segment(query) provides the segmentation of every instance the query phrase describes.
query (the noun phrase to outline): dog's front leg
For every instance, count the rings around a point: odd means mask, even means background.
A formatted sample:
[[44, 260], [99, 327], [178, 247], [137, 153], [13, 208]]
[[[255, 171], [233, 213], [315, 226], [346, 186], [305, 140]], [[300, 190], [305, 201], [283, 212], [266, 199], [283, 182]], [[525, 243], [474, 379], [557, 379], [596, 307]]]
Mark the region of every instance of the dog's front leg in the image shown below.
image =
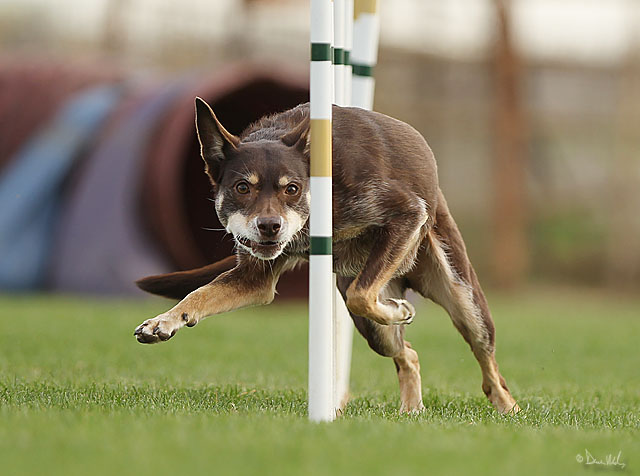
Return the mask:
[[382, 325], [399, 324], [410, 324], [415, 314], [415, 310], [411, 304], [404, 299], [388, 297], [381, 297], [381, 293], [384, 288], [395, 275], [398, 268], [402, 263], [415, 258], [415, 252], [422, 238], [423, 227], [429, 218], [422, 201], [414, 199], [401, 204], [398, 208], [403, 210], [403, 214], [396, 217], [379, 230], [379, 234], [364, 267], [345, 292], [347, 307], [353, 314], [370, 319]]
[[246, 257], [241, 259], [236, 267], [220, 275], [210, 283], [197, 289], [189, 294], [170, 310], [144, 322], [136, 328], [134, 335], [140, 343], [155, 343], [168, 340], [183, 326], [194, 327], [202, 318], [248, 306], [267, 304], [273, 300], [275, 292], [275, 287], [283, 265], [275, 260], [270, 263]]

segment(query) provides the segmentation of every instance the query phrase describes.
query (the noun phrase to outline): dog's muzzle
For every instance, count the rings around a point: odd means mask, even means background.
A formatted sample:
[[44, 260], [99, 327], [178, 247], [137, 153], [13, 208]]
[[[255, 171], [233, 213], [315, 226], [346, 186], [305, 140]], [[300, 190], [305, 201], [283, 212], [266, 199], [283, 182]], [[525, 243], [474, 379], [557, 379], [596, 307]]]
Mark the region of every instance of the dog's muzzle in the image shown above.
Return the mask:
[[275, 240], [277, 237], [281, 229], [282, 229], [283, 221], [282, 217], [278, 216], [266, 216], [262, 217], [256, 217], [256, 226], [262, 238], [266, 240]]
[[255, 257], [260, 259], [267, 260], [272, 259], [278, 256], [284, 248], [286, 244], [286, 242], [270, 240], [252, 241], [244, 237], [236, 237], [236, 241]]

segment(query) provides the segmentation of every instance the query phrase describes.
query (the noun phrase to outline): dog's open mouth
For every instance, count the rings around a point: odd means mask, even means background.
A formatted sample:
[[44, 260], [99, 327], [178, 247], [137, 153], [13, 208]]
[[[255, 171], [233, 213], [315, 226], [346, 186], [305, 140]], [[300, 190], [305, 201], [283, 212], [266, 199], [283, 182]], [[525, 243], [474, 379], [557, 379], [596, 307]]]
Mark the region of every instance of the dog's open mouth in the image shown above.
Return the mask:
[[265, 258], [270, 258], [276, 256], [282, 248], [284, 244], [283, 242], [275, 241], [262, 241], [258, 242], [250, 240], [244, 237], [236, 237], [237, 242], [246, 248], [250, 249], [253, 255], [258, 257]]

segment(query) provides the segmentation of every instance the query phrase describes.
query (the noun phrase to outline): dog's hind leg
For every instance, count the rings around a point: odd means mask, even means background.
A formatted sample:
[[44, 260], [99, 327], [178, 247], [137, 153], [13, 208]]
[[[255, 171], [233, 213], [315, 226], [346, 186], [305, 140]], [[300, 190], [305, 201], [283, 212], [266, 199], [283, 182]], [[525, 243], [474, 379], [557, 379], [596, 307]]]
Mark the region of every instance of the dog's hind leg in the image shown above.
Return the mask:
[[426, 237], [418, 257], [418, 266], [408, 276], [411, 287], [445, 308], [449, 314], [455, 326], [469, 345], [481, 368], [483, 380], [482, 388], [487, 397], [500, 413], [518, 412], [519, 408], [509, 391], [505, 381], [499, 372], [495, 356], [495, 327], [487, 303], [472, 266], [467, 256], [464, 243], [456, 225], [449, 213], [443, 198], [436, 216], [436, 224]]
[[[358, 316], [350, 312], [351, 316], [358, 331], [367, 341], [370, 347], [377, 353], [383, 356], [392, 358], [395, 365], [399, 381], [401, 400], [401, 412], [416, 412], [425, 409], [422, 400], [420, 368], [417, 352], [411, 348], [410, 343], [404, 340], [405, 326], [384, 326], [369, 319]], [[406, 288], [398, 278], [389, 283], [382, 291], [382, 298], [388, 298], [403, 299]], [[342, 295], [346, 295], [346, 290], [354, 278], [342, 278], [338, 278], [338, 286]]]

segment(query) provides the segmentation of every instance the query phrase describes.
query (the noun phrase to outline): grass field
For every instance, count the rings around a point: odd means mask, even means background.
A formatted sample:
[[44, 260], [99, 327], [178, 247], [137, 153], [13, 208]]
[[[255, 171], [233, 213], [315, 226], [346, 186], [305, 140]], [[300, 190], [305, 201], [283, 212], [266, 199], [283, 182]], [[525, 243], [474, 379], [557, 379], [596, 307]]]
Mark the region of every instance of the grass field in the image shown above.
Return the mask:
[[[230, 474], [368, 474], [418, 475], [435, 474], [584, 474], [614, 472], [640, 475], [640, 298], [607, 295], [592, 291], [539, 290], [515, 296], [489, 295], [498, 331], [498, 362], [523, 412], [516, 416], [497, 416], [480, 390], [480, 373], [472, 355], [443, 312], [432, 304], [420, 305], [418, 317], [408, 329], [408, 337], [421, 356], [426, 412], [416, 416], [401, 416], [393, 362], [373, 354], [358, 335], [355, 342], [352, 375], [352, 400], [342, 418], [331, 424], [311, 424], [306, 419], [307, 316], [305, 304], [276, 304], [212, 318], [191, 329], [184, 329], [168, 343], [150, 346], [138, 344], [131, 334], [139, 322], [167, 308], [169, 301], [112, 301], [43, 296], [0, 296], [0, 475], [39, 474]], [[610, 454], [625, 466], [586, 464], [587, 453], [602, 461]]]

